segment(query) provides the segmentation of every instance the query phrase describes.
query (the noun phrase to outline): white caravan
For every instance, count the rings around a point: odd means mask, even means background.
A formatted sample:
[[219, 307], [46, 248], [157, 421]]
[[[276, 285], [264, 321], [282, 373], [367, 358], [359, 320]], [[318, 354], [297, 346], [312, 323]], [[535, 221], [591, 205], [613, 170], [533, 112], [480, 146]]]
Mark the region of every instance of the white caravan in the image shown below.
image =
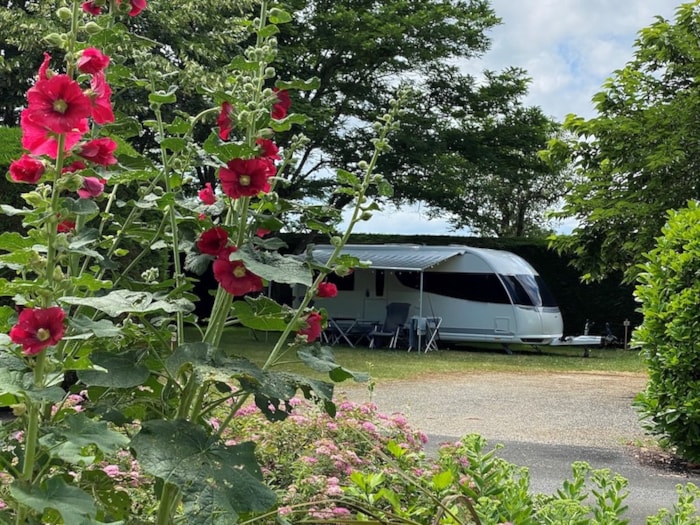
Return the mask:
[[[563, 326], [561, 312], [540, 276], [524, 259], [510, 252], [455, 245], [433, 246], [398, 244], [379, 245], [346, 245], [342, 252], [369, 265], [365, 268], [358, 268], [348, 277], [328, 276], [338, 287], [338, 297], [330, 299], [317, 299], [315, 305], [327, 309], [329, 317], [383, 322], [387, 305], [391, 303], [411, 303], [408, 319], [440, 318], [438, 338], [442, 341], [491, 343], [509, 344], [547, 345], [562, 338]], [[322, 265], [327, 262], [332, 252], [332, 246], [315, 246], [312, 257]]]

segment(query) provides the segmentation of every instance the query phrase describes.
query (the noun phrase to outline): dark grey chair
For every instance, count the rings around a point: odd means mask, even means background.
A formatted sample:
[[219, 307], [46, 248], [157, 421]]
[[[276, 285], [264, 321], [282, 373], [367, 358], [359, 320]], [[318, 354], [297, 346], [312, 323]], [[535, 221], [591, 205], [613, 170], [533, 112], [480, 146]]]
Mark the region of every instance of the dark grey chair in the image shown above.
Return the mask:
[[388, 348], [396, 348], [397, 343], [402, 330], [405, 326], [411, 305], [410, 303], [389, 303], [386, 308], [386, 315], [384, 323], [381, 327], [377, 326], [371, 331], [367, 335], [370, 341], [369, 347], [373, 348], [377, 347], [377, 340], [389, 339]]

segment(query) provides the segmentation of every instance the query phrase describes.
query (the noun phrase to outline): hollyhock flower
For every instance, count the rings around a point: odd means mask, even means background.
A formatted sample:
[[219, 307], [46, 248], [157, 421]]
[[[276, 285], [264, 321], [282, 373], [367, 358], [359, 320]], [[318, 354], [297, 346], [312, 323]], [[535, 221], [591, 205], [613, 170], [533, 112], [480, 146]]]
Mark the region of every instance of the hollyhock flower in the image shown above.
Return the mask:
[[221, 107], [221, 111], [217, 119], [217, 125], [219, 128], [219, 137], [223, 140], [228, 140], [230, 133], [234, 127], [233, 116], [233, 107], [231, 103], [227, 101], [223, 102]]
[[85, 12], [93, 15], [98, 17], [101, 13], [102, 7], [95, 4], [95, 0], [89, 0], [81, 4], [81, 9]]
[[83, 184], [81, 188], [77, 190], [79, 197], [84, 199], [93, 198], [97, 197], [102, 194], [104, 190], [105, 180], [95, 177], [83, 177]]
[[224, 193], [232, 198], [247, 197], [251, 197], [256, 195], [261, 192], [267, 193], [270, 189], [269, 178], [275, 175], [276, 170], [273, 163], [268, 159], [255, 158], [253, 159], [234, 159], [228, 162], [226, 167], [220, 169], [219, 176]]
[[206, 205], [213, 205], [217, 200], [210, 182], [205, 183], [205, 187], [198, 192], [198, 196], [202, 203]]
[[86, 169], [86, 165], [81, 161], [75, 161], [70, 164], [66, 166], [63, 168], [62, 173], [73, 173], [81, 170]]
[[281, 160], [278, 148], [272, 140], [261, 138], [256, 139], [256, 143], [261, 149], [261, 157], [266, 158], [273, 160]]
[[298, 335], [307, 337], [307, 342], [312, 342], [316, 340], [320, 337], [322, 330], [321, 324], [322, 318], [321, 314], [317, 312], [312, 312], [307, 315], [305, 320], [308, 326], [298, 331]]
[[25, 308], [19, 315], [17, 324], [10, 331], [9, 336], [14, 343], [22, 345], [24, 355], [36, 355], [49, 346], [55, 345], [63, 337], [65, 330], [64, 323], [65, 313], [61, 307], [51, 307], [49, 308]]
[[91, 114], [94, 121], [98, 124], [104, 124], [114, 122], [115, 118], [112, 107], [111, 98], [112, 90], [107, 82], [103, 72], [99, 72], [91, 77], [91, 88], [88, 92], [88, 96], [91, 103]]
[[259, 227], [261, 228], [257, 228], [255, 233], [257, 237], [263, 238], [264, 237], [270, 233], [271, 233], [271, 230], [265, 228]]
[[110, 61], [110, 57], [102, 53], [98, 48], [91, 47], [84, 50], [77, 62], [77, 67], [80, 72], [93, 75], [102, 72], [108, 65]]
[[48, 80], [49, 76], [49, 65], [51, 58], [50, 54], [46, 52], [43, 52], [44, 59], [38, 70], [38, 76], [39, 80]]
[[78, 128], [82, 120], [90, 116], [91, 112], [90, 101], [81, 89], [79, 84], [65, 74], [59, 74], [47, 79], [40, 79], [27, 93], [28, 105], [27, 110], [32, 120], [40, 123], [50, 130], [56, 133], [66, 133]]
[[12, 162], [9, 169], [11, 179], [15, 182], [20, 182], [32, 184], [36, 184], [40, 179], [45, 170], [44, 164], [40, 161], [26, 154], [24, 154], [21, 158]]
[[69, 233], [75, 230], [76, 224], [74, 221], [66, 220], [59, 222], [57, 226], [57, 232], [60, 233]]
[[288, 111], [291, 106], [291, 100], [289, 94], [286, 90], [281, 90], [275, 87], [273, 90], [278, 101], [273, 104], [271, 112], [271, 117], [276, 120], [284, 119], [287, 115]]
[[326, 282], [322, 282], [318, 284], [317, 297], [322, 298], [331, 298], [336, 297], [338, 292], [337, 287], [334, 283]]
[[[22, 131], [22, 146], [27, 150], [34, 155], [46, 155], [54, 159], [57, 157], [58, 147], [58, 134], [32, 118], [29, 109], [22, 110], [20, 118], [20, 123]], [[69, 132], [65, 133], [64, 146], [66, 152], [78, 143], [89, 128], [87, 118], [80, 121], [75, 129]]]
[[[197, 247], [201, 253], [216, 256], [226, 249], [229, 238], [227, 231], [223, 228], [218, 226], [203, 232], [197, 242]], [[232, 253], [227, 251], [226, 255]]]
[[113, 154], [117, 146], [116, 142], [109, 138], [104, 137], [102, 138], [94, 139], [79, 146], [76, 152], [77, 154], [87, 160], [96, 164], [105, 166], [109, 165], [116, 164], [117, 160]]
[[258, 276], [246, 269], [242, 261], [229, 261], [229, 255], [237, 249], [234, 247], [229, 247], [221, 252], [212, 265], [214, 276], [222, 288], [232, 295], [239, 296], [262, 290], [263, 286], [262, 279]]

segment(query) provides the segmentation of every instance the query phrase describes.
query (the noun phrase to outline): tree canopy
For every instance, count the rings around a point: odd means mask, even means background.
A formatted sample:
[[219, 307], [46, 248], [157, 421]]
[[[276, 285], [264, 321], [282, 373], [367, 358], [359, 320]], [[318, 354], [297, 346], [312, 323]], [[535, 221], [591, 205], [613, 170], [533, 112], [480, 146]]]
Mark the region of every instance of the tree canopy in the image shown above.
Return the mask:
[[642, 254], [652, 249], [670, 210], [684, 207], [688, 200], [700, 196], [700, 144], [697, 139], [700, 104], [700, 19], [698, 15], [700, 2], [696, 0], [679, 6], [674, 22], [658, 17], [655, 22], [638, 33], [633, 59], [622, 68], [614, 72], [594, 99], [597, 116], [588, 120], [571, 114], [563, 124], [573, 139], [552, 143], [551, 156], [573, 160], [579, 181], [565, 200], [565, 204], [557, 217], [574, 219], [579, 223], [570, 236], [559, 236], [554, 243], [558, 249], [575, 255], [574, 263], [586, 279], [597, 279], [617, 270], [625, 272], [627, 280], [633, 279], [643, 258]]

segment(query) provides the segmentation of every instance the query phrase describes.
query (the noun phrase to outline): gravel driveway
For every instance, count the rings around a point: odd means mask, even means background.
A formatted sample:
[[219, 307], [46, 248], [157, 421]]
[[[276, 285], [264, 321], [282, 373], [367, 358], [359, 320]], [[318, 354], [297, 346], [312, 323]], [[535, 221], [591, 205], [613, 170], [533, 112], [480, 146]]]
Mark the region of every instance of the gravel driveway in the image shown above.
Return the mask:
[[[403, 412], [413, 426], [429, 434], [459, 436], [470, 433], [478, 433], [492, 443], [499, 441], [512, 441], [616, 448], [645, 436], [636, 412], [631, 406], [634, 396], [645, 388], [646, 377], [641, 375], [590, 373], [480, 373], [429, 376], [413, 382], [389, 382], [377, 384], [372, 399], [383, 413]], [[370, 398], [366, 388], [354, 387], [343, 389], [353, 401], [366, 401]]]

